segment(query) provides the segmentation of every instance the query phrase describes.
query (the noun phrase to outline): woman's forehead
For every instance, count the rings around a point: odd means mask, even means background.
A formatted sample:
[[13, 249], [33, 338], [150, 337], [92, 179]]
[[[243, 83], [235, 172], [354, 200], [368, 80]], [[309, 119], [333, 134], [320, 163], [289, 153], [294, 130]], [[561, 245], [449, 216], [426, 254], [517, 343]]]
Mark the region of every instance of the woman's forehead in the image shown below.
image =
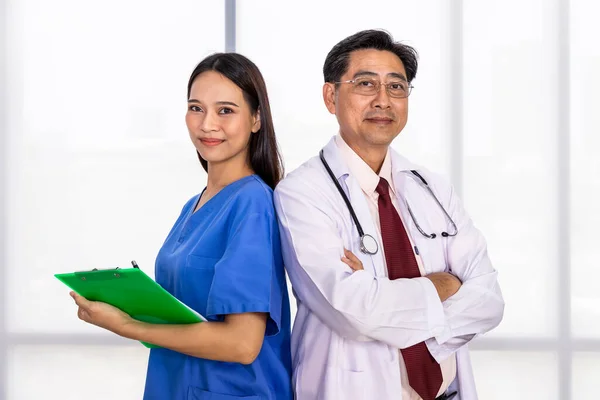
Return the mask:
[[215, 71], [206, 71], [199, 75], [194, 81], [191, 87], [190, 94], [190, 98], [200, 101], [212, 102], [213, 101], [223, 101], [227, 100], [231, 101], [236, 100], [241, 101], [243, 98], [242, 90], [233, 82], [221, 74]]

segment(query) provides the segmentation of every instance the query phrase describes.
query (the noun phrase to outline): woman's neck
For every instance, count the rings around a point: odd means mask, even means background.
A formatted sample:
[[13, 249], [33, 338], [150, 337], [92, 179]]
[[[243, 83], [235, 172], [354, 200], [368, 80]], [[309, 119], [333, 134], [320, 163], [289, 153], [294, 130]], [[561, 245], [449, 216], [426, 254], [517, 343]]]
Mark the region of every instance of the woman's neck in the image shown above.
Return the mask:
[[207, 186], [206, 191], [210, 193], [218, 191], [230, 184], [240, 179], [253, 174], [254, 173], [247, 162], [234, 162], [238, 160], [230, 160], [234, 163], [229, 162], [227, 163], [209, 163], [208, 168]]

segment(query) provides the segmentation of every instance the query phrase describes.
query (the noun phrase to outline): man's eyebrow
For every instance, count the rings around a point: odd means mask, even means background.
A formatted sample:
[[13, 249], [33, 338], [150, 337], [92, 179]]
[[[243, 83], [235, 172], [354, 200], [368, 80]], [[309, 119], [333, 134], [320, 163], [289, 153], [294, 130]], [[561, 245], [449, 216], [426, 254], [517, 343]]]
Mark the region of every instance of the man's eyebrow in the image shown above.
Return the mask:
[[378, 74], [374, 72], [365, 70], [360, 70], [354, 74], [353, 79], [364, 76], [378, 76]]
[[[353, 79], [354, 79], [365, 76], [376, 77], [378, 76], [378, 74], [374, 72], [366, 70], [360, 70], [354, 74]], [[402, 80], [406, 82], [408, 81], [406, 77], [403, 74], [395, 72], [392, 72], [387, 74], [388, 77], [394, 78]]]
[[392, 72], [387, 74], [388, 77], [396, 78], [402, 80], [406, 82], [408, 82], [407, 78], [402, 74], [400, 73]]

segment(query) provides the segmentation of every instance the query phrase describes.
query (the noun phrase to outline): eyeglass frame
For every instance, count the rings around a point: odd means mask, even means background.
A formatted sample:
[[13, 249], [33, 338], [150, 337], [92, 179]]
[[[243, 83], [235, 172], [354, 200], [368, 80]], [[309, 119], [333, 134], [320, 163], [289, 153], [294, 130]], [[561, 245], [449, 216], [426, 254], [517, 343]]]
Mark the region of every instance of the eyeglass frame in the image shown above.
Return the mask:
[[[397, 82], [386, 83], [379, 81], [375, 79], [370, 80], [379, 83], [376, 87], [376, 91], [373, 95], [379, 94], [381, 86], [386, 86], [386, 92], [390, 97], [395, 98], [408, 98], [412, 92], [412, 90], [414, 87], [409, 81], [405, 81], [408, 85], [408, 94], [403, 97], [397, 97], [390, 94], [390, 90], [389, 85]], [[333, 84], [354, 83], [360, 78], [344, 81], [332, 82]], [[356, 93], [364, 96], [369, 96], [368, 94], [364, 94]], [[369, 80], [371, 79], [364, 79]]]

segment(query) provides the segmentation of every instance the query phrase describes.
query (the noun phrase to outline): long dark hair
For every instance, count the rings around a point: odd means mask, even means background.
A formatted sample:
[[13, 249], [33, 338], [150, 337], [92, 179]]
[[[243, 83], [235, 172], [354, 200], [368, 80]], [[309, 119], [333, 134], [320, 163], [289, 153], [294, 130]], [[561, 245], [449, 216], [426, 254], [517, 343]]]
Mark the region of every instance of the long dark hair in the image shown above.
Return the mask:
[[[254, 63], [247, 58], [237, 53], [215, 53], [202, 60], [196, 67], [190, 77], [186, 94], [189, 100], [192, 85], [195, 79], [205, 71], [215, 71], [221, 74], [233, 82], [242, 90], [244, 98], [249, 105], [254, 115], [258, 110], [260, 117], [260, 129], [255, 133], [251, 133], [248, 151], [249, 164], [255, 173], [269, 186], [274, 189], [283, 176], [284, 171], [281, 156], [278, 149], [270, 107], [266, 86], [262, 74]], [[208, 163], [198, 153], [198, 157], [204, 169], [208, 172]]]

